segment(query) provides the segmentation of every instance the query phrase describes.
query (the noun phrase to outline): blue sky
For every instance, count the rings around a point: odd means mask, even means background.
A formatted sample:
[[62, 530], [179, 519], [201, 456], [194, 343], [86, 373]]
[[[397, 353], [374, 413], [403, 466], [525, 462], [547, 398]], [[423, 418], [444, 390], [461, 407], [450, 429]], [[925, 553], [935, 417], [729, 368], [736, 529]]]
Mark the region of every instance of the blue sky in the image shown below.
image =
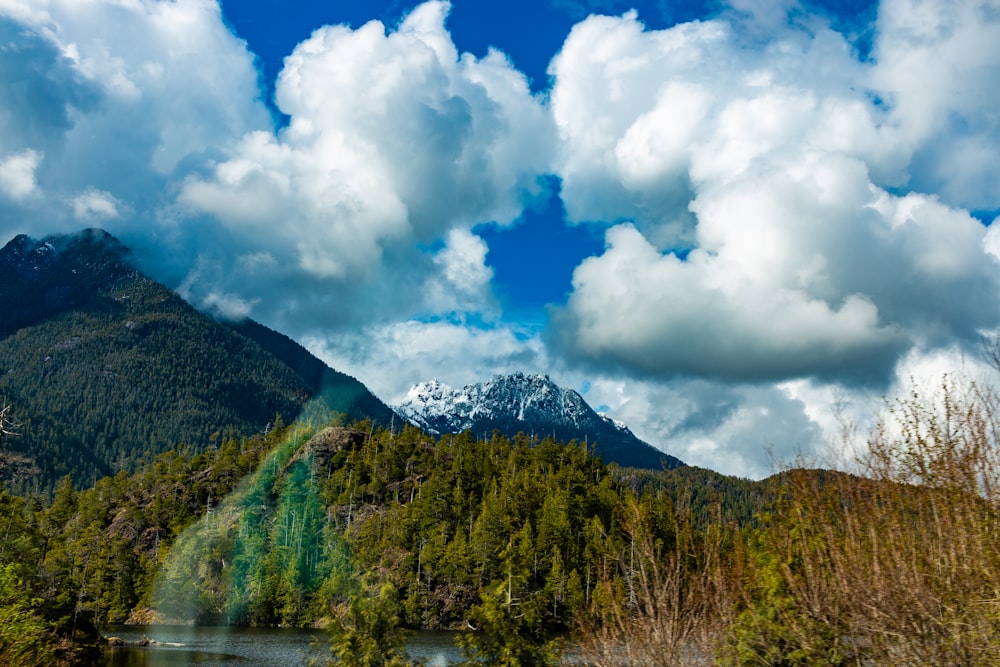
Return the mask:
[[435, 377], [455, 387], [507, 372], [548, 372], [654, 444], [690, 463], [759, 478], [799, 454], [816, 454], [841, 435], [845, 418], [862, 436], [887, 398], [954, 371], [989, 379], [978, 355], [981, 337], [1000, 330], [1000, 237], [991, 223], [1000, 207], [1000, 4], [995, 0], [898, 0], [868, 1], [784, 0], [473, 2], [280, 2], [268, 0], [0, 0], [0, 236], [52, 234], [101, 225], [133, 248], [142, 267], [203, 309], [224, 317], [250, 316], [297, 339], [336, 368], [356, 376], [389, 402], [399, 402], [412, 384]]
[[[496, 290], [506, 316], [526, 325], [537, 326], [544, 324], [546, 304], [563, 301], [570, 289], [573, 269], [586, 257], [599, 254], [603, 248], [603, 233], [590, 227], [565, 225], [557, 178], [548, 185], [550, 194], [526, 209], [513, 228], [499, 228], [486, 221], [477, 231], [490, 246], [486, 260], [494, 270]], [[677, 19], [692, 18], [705, 13], [704, 2], [680, 3], [667, 12], [660, 2], [630, 3], [614, 2], [489, 2], [461, 0], [453, 2], [447, 24], [457, 49], [483, 58], [491, 48], [501, 50], [528, 79], [532, 91], [543, 94], [549, 86], [547, 67], [573, 25], [594, 11], [623, 12], [633, 8], [641, 9], [645, 22], [660, 28]], [[258, 59], [267, 102], [272, 102], [274, 85], [285, 57], [318, 27], [332, 23], [359, 27], [374, 19], [391, 28], [397, 26], [418, 3], [395, 0], [379, 0], [368, 2], [280, 2], [276, 0], [230, 0], [222, 2], [223, 15], [236, 33], [245, 40]], [[272, 108], [278, 125], [289, 120], [277, 108]]]
[[[534, 90], [547, 88], [546, 68], [551, 57], [559, 50], [563, 38], [575, 22], [571, 16], [580, 13], [571, 7], [559, 8], [552, 3], [517, 1], [504, 3], [472, 2], [454, 2], [448, 22], [456, 45], [461, 51], [482, 57], [490, 47], [499, 48], [509, 55], [517, 67], [532, 79]], [[230, 0], [222, 3], [225, 16], [238, 34], [248, 41], [250, 48], [261, 60], [265, 82], [273, 81], [280, 70], [283, 58], [318, 27], [328, 24], [346, 24], [356, 28], [374, 19], [389, 27], [396, 26], [417, 3], [392, 0], [375, 0], [368, 2], [307, 2], [287, 3], [274, 0]]]
[[[660, 30], [687, 21], [711, 18], [729, 9], [722, 3], [709, 0], [634, 2], [626, 0], [571, 0], [488, 2], [477, 0], [454, 0], [446, 23], [458, 51], [483, 58], [491, 48], [501, 50], [518, 70], [527, 76], [532, 92], [545, 95], [549, 87], [548, 67], [573, 25], [594, 13], [619, 14], [634, 9], [648, 29]], [[477, 231], [489, 245], [487, 261], [494, 270], [494, 282], [507, 318], [543, 326], [545, 305], [563, 301], [571, 289], [572, 272], [584, 258], [600, 254], [604, 246], [603, 233], [589, 225], [565, 225], [557, 178], [549, 184], [551, 195], [533, 203], [512, 228], [499, 228], [486, 222]], [[223, 0], [222, 12], [233, 30], [244, 39], [257, 58], [266, 100], [271, 106], [278, 125], [289, 120], [273, 104], [274, 85], [285, 57], [318, 27], [333, 23], [357, 28], [374, 19], [394, 29], [419, 2], [392, 0], [361, 2], [280, 2], [276, 0]], [[811, 8], [847, 32], [855, 48], [867, 49], [865, 28], [877, 5], [870, 0], [813, 2]]]

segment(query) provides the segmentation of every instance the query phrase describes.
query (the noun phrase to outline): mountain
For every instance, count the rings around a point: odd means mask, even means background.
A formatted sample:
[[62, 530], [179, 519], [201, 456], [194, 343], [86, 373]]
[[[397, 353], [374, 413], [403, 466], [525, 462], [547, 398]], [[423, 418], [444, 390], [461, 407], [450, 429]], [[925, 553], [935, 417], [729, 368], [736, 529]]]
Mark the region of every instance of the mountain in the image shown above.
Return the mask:
[[321, 398], [323, 403], [335, 411], [344, 413], [348, 420], [370, 419], [380, 425], [390, 425], [394, 420], [394, 411], [378, 398], [363, 384], [351, 376], [331, 368], [294, 340], [251, 319], [246, 319], [240, 322], [228, 324], [234, 331], [254, 341], [289, 367], [295, 374], [303, 379], [315, 398]]
[[594, 444], [598, 455], [608, 462], [615, 462], [622, 466], [657, 469], [678, 467], [684, 465], [679, 459], [664, 453], [635, 436], [625, 425], [595, 412], [575, 390], [558, 387], [546, 374], [528, 375], [517, 373], [509, 375], [497, 375], [487, 382], [465, 386], [460, 391], [434, 380], [413, 386], [402, 403], [395, 407], [396, 412], [407, 421], [433, 434], [472, 432], [478, 436], [487, 436], [495, 430], [509, 437], [519, 433], [565, 441], [574, 439]]
[[16, 488], [50, 488], [63, 474], [72, 474], [78, 485], [86, 485], [121, 468], [128, 469], [158, 453], [184, 444], [198, 451], [216, 442], [222, 434], [247, 435], [262, 431], [278, 414], [291, 421], [310, 405], [344, 414], [347, 421], [367, 418], [388, 425], [394, 413], [355, 379], [330, 369], [294, 341], [252, 321], [229, 326], [200, 313], [171, 290], [143, 274], [134, 264], [129, 250], [104, 230], [90, 230], [36, 240], [21, 234], [0, 250], [0, 396], [9, 401], [18, 436], [3, 440], [6, 457], [0, 463], [0, 477]]

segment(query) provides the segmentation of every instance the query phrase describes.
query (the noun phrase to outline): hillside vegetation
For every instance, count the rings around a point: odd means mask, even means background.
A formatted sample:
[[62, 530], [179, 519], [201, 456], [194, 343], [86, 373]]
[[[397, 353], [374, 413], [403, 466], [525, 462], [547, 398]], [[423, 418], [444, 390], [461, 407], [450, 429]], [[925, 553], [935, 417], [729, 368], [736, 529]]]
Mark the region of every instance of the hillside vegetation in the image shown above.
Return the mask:
[[[365, 593], [358, 582], [393, 592], [398, 625], [425, 628], [493, 628], [498, 610], [517, 608], [489, 637], [499, 642], [512, 632], [537, 654], [554, 634], [568, 631], [592, 608], [602, 607], [603, 584], [620, 575], [616, 563], [625, 543], [622, 528], [629, 501], [640, 497], [667, 537], [671, 531], [672, 487], [654, 473], [607, 467], [578, 444], [500, 437], [480, 441], [467, 434], [434, 439], [409, 426], [399, 433], [362, 424], [352, 429], [294, 424], [248, 439], [225, 439], [207, 452], [170, 451], [133, 476], [123, 471], [79, 493], [67, 477], [58, 485], [52, 505], [35, 509], [4, 493], [23, 519], [21, 541], [29, 553], [20, 574], [45, 601], [38, 619], [57, 633], [66, 633], [74, 618], [94, 624], [164, 620], [185, 622], [307, 626], [341, 619]], [[755, 508], [744, 504], [739, 511], [748, 518]]]
[[591, 665], [991, 665], [1000, 660], [1000, 563], [996, 399], [975, 385], [946, 381], [939, 396], [898, 403], [885, 426], [873, 433], [856, 474], [794, 469], [757, 484], [686, 468], [657, 472], [607, 467], [578, 444], [515, 438], [430, 437], [411, 427], [396, 433], [363, 423], [349, 429], [301, 422], [248, 439], [226, 438], [208, 452], [169, 451], [134, 476], [121, 472], [80, 493], [65, 479], [48, 507], [0, 494], [9, 525], [0, 558], [0, 607], [11, 621], [0, 637], [0, 656], [47, 656], [89, 639], [83, 630], [104, 622], [167, 620], [265, 625], [329, 625], [334, 637], [332, 664], [408, 664], [398, 639], [401, 628], [476, 628], [461, 635], [470, 664], [539, 665], [556, 663], [569, 637], [576, 657]]
[[1000, 398], [969, 380], [946, 378], [935, 396], [914, 395], [893, 405], [850, 471], [792, 469], [756, 483], [689, 467], [653, 471], [603, 463], [584, 442], [485, 433], [432, 436], [415, 428], [391, 429], [392, 413], [356, 381], [328, 368], [291, 340], [252, 322], [228, 326], [200, 315], [169, 290], [131, 268], [125, 248], [100, 231], [36, 241], [20, 236], [0, 250], [0, 297], [7, 311], [0, 325], [0, 511], [0, 665], [91, 664], [100, 648], [98, 628], [105, 623], [162, 621], [273, 626], [327, 626], [333, 639], [329, 661], [340, 666], [409, 664], [401, 639], [406, 628], [458, 628], [469, 665], [535, 666], [558, 663], [571, 644], [574, 660], [594, 667], [662, 665], [1000, 665]]
[[356, 380], [330, 369], [289, 339], [250, 321], [230, 327], [197, 312], [174, 292], [138, 272], [129, 262], [129, 253], [114, 238], [96, 229], [75, 235], [36, 240], [18, 236], [0, 251], [0, 294], [5, 310], [0, 326], [0, 394], [10, 402], [20, 437], [9, 442], [12, 452], [0, 467], [0, 476], [14, 491], [50, 491], [63, 475], [71, 474], [78, 487], [91, 487], [99, 478], [128, 470], [181, 443], [199, 449], [218, 444], [227, 431], [244, 437], [265, 430], [278, 414], [293, 420], [315, 396], [314, 408], [351, 419], [369, 418], [388, 425], [393, 413]]

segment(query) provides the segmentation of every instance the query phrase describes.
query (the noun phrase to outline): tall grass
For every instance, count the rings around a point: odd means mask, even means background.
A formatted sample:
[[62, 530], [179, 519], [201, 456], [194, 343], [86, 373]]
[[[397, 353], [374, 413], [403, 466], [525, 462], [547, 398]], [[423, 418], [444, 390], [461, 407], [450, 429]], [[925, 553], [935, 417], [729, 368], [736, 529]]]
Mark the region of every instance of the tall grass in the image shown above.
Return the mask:
[[[725, 552], [733, 549], [734, 531], [720, 524], [701, 530], [696, 527], [692, 513], [684, 506], [671, 517], [672, 523], [665, 532], [661, 526], [655, 526], [647, 506], [637, 500], [628, 505], [622, 524], [626, 539], [624, 548], [617, 554], [614, 574], [600, 582], [593, 597], [593, 614], [582, 622], [577, 643], [581, 658], [586, 664], [601, 667], [683, 665], [709, 664], [713, 646], [728, 623], [735, 603], [733, 572]], [[669, 534], [667, 541], [655, 535]]]
[[583, 662], [599, 667], [614, 665], [1000, 665], [1000, 416], [996, 393], [965, 379], [945, 378], [937, 392], [929, 397], [915, 393], [891, 406], [884, 420], [871, 433], [855, 474], [799, 469], [781, 474], [778, 500], [753, 529], [717, 524], [698, 530], [685, 507], [674, 508], [673, 540], [653, 540], [650, 523], [638, 504], [623, 525], [629, 548], [619, 555], [617, 572], [605, 581], [606, 596], [579, 632]]

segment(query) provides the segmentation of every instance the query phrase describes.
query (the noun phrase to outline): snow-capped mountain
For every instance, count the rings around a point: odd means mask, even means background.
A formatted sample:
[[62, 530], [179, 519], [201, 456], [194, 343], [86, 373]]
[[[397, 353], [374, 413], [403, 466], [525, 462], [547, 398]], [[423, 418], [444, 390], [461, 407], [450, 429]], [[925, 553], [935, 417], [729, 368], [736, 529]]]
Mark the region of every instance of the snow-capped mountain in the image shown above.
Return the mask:
[[468, 385], [457, 391], [435, 379], [413, 386], [402, 403], [394, 408], [399, 415], [409, 422], [435, 435], [471, 431], [477, 435], [488, 435], [495, 430], [509, 436], [521, 433], [542, 438], [550, 436], [557, 440], [567, 442], [573, 439], [594, 444], [597, 452], [605, 461], [627, 466], [650, 468], [672, 468], [684, 464], [678, 459], [662, 452], [636, 437], [625, 424], [595, 412], [576, 391], [558, 386], [545, 374], [527, 375], [517, 373], [510, 375], [497, 375], [483, 383]]

